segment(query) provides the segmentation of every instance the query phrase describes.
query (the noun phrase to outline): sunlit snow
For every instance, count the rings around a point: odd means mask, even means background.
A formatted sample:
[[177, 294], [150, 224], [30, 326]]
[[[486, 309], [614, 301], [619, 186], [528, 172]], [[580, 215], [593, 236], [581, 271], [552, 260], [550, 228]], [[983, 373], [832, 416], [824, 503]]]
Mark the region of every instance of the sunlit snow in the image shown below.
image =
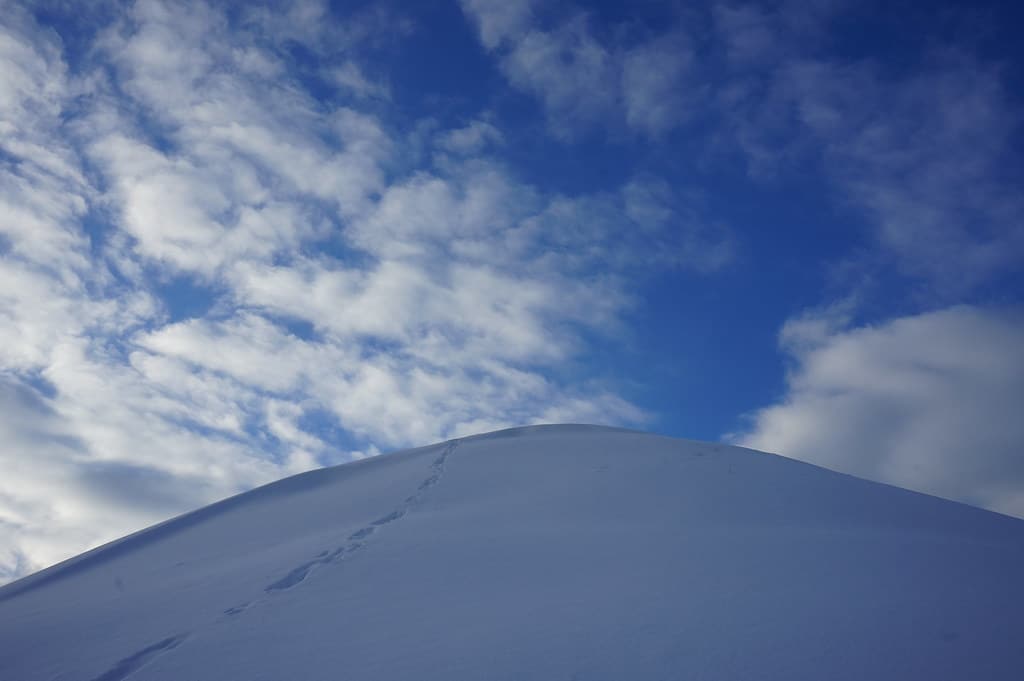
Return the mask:
[[1019, 679], [1024, 657], [1024, 521], [852, 477], [751, 450], [589, 426], [553, 426], [516, 429], [453, 441], [291, 477], [146, 530], [0, 589], [0, 680], [20, 681], [219, 680], [469, 680], [806, 679]]

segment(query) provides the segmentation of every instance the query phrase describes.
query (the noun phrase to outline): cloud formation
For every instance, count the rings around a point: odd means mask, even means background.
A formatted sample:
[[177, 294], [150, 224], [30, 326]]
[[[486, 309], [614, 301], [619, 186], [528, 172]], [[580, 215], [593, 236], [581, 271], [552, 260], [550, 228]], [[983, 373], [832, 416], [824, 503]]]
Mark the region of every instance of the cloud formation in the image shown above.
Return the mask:
[[[754, 413], [750, 430], [736, 438], [742, 443], [863, 476], [1024, 517], [1020, 448], [1024, 436], [1014, 416], [1024, 400], [1020, 353], [1021, 316], [1018, 310], [978, 305], [978, 291], [1010, 278], [1024, 261], [1024, 226], [1020, 193], [1015, 188], [1013, 139], [1019, 129], [1020, 109], [1005, 87], [1000, 64], [982, 59], [968, 43], [932, 45], [906, 55], [907, 64], [897, 70], [874, 54], [831, 56], [827, 48], [829, 28], [855, 12], [853, 4], [818, 3], [809, 11], [796, 5], [718, 4], [712, 21], [722, 45], [728, 84], [717, 92], [717, 105], [728, 128], [721, 138], [741, 151], [752, 176], [769, 184], [796, 167], [818, 168], [838, 200], [839, 211], [863, 229], [864, 246], [831, 265], [841, 300], [822, 300], [824, 308], [793, 317], [781, 330], [781, 348], [792, 365], [783, 399]], [[902, 308], [898, 315], [878, 317], [871, 281], [895, 277], [911, 286], [884, 288], [884, 295]]]
[[836, 311], [807, 315], [785, 325], [780, 342], [793, 363], [784, 397], [778, 403], [755, 412], [749, 432], [733, 437], [736, 442], [867, 478], [956, 500], [1024, 518], [1024, 426], [1019, 415], [1024, 412], [1024, 315], [1023, 311], [959, 306], [864, 327], [848, 328]]
[[[378, 49], [379, 27], [405, 24], [372, 11], [338, 24], [320, 3], [300, 3], [284, 14], [257, 7], [230, 13], [207, 3], [140, 0], [74, 37], [86, 46], [73, 65], [57, 33], [16, 8], [0, 35], [0, 145], [0, 389], [5, 447], [0, 452], [0, 581], [18, 576], [158, 519], [300, 470], [481, 430], [549, 420], [640, 423], [649, 416], [596, 377], [581, 374], [572, 385], [550, 371], [586, 351], [585, 334], [613, 332], [632, 301], [631, 281], [650, 266], [715, 271], [729, 260], [731, 237], [725, 228], [686, 224], [688, 207], [656, 179], [639, 177], [617, 190], [581, 195], [554, 194], [522, 180], [488, 152], [503, 143], [502, 130], [485, 117], [444, 126], [435, 119], [425, 155], [378, 107], [392, 96], [389, 84], [365, 67], [364, 49]], [[294, 57], [298, 44], [317, 58], [313, 72]]]
[[928, 296], [948, 303], [1024, 263], [1024, 209], [1013, 171], [1013, 137], [1019, 129], [1020, 111], [1005, 87], [999, 64], [981, 59], [969, 46], [952, 45], [920, 51], [909, 68], [894, 69], [873, 55], [838, 58], [821, 49], [830, 28], [854, 11], [851, 4], [841, 2], [802, 7], [786, 3], [770, 9], [753, 3], [717, 5], [713, 22], [724, 49], [726, 78], [715, 99], [724, 120], [729, 122], [728, 139], [745, 154], [752, 175], [769, 181], [795, 166], [811, 162], [822, 170], [849, 211], [864, 216], [874, 247], [869, 258], [926, 284]]
[[967, 43], [926, 48], [915, 54], [909, 68], [896, 69], [873, 54], [844, 54], [829, 42], [843, 21], [858, 21], [856, 2], [791, 3], [717, 2], [704, 9], [668, 13], [665, 21], [622, 20], [596, 28], [596, 9], [527, 0], [497, 3], [480, 0], [463, 0], [461, 5], [486, 51], [494, 56], [508, 83], [541, 103], [552, 136], [567, 144], [594, 135], [624, 143], [623, 130], [652, 142], [689, 132], [705, 138], [700, 164], [738, 152], [751, 177], [768, 186], [799, 173], [815, 173], [825, 178], [841, 209], [870, 241], [871, 247], [836, 264], [836, 271], [891, 270], [922, 284], [921, 296], [947, 304], [1024, 263], [1024, 213], [1014, 157], [1021, 110], [1005, 87], [1001, 64], [981, 58]]
[[461, 7], [476, 27], [483, 46], [498, 56], [501, 69], [513, 86], [536, 97], [542, 102], [550, 130], [565, 141], [576, 138], [596, 127], [617, 126], [650, 138], [657, 138], [676, 127], [687, 118], [690, 101], [695, 95], [693, 84], [688, 81], [694, 54], [689, 37], [680, 30], [611, 41], [597, 37], [588, 14], [578, 9], [546, 26], [541, 21], [541, 4], [525, 0], [494, 2], [487, 0], [462, 0]]

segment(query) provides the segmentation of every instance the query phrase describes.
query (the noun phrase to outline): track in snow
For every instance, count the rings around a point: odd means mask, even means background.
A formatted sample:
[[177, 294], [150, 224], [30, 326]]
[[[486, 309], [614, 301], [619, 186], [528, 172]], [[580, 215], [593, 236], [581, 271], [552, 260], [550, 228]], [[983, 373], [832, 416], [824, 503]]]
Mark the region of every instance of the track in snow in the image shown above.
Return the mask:
[[374, 534], [377, 530], [402, 518], [420, 499], [428, 490], [438, 483], [443, 476], [447, 459], [457, 447], [458, 440], [448, 443], [440, 455], [432, 463], [430, 467], [431, 475], [418, 486], [416, 493], [406, 498], [400, 507], [350, 534], [346, 543], [332, 550], [321, 552], [318, 556], [307, 562], [294, 568], [283, 577], [266, 586], [264, 590], [267, 594], [292, 588], [303, 582], [319, 566], [338, 562], [355, 553], [365, 546], [364, 540]]
[[[339, 563], [365, 546], [365, 540], [382, 528], [403, 518], [443, 477], [447, 461], [458, 445], [459, 440], [451, 440], [444, 448], [440, 454], [430, 465], [430, 475], [418, 485], [416, 492], [405, 499], [399, 507], [350, 534], [344, 544], [333, 549], [324, 550], [311, 560], [295, 567], [282, 577], [266, 586], [262, 597], [227, 609], [222, 613], [229, 618], [237, 617], [252, 607], [273, 597], [277, 593], [291, 589], [301, 584], [320, 566]], [[107, 671], [91, 681], [122, 681], [158, 657], [179, 647], [193, 632], [187, 632], [161, 640], [119, 661]]]
[[122, 681], [157, 657], [176, 648], [188, 637], [184, 634], [166, 638], [135, 653], [121, 660], [108, 671], [93, 679], [93, 681]]

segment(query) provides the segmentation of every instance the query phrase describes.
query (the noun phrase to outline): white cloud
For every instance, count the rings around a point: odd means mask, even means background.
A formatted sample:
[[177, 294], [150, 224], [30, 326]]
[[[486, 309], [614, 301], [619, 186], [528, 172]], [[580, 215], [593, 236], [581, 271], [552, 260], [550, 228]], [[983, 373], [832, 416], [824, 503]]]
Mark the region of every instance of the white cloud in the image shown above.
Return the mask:
[[754, 413], [750, 432], [734, 437], [740, 444], [785, 455], [864, 477], [1024, 517], [1024, 455], [1019, 446], [1024, 440], [1024, 400], [1024, 315], [1019, 311], [960, 306], [861, 328], [837, 327], [835, 313], [826, 313], [827, 320], [811, 314], [786, 325], [780, 338], [794, 365], [787, 380], [787, 394], [776, 404]]
[[574, 139], [596, 127], [623, 128], [651, 136], [659, 136], [677, 127], [688, 118], [695, 87], [690, 80], [693, 55], [689, 40], [679, 31], [670, 31], [637, 41], [600, 40], [591, 27], [590, 17], [578, 11], [551, 28], [542, 27], [526, 2], [509, 3], [463, 0], [462, 9], [476, 26], [483, 47], [497, 55], [502, 71], [513, 86], [541, 99], [552, 134], [564, 139]]
[[476, 24], [482, 42], [486, 48], [493, 50], [507, 40], [516, 37], [526, 30], [531, 20], [533, 2], [529, 0], [460, 0], [463, 9]]
[[0, 239], [13, 256], [59, 273], [66, 280], [75, 276], [73, 270], [86, 264], [79, 252], [87, 245], [76, 226], [86, 209], [87, 189], [73, 149], [62, 139], [63, 94], [67, 87], [66, 68], [61, 58], [59, 41], [55, 35], [40, 30], [28, 16], [16, 7], [11, 7], [4, 27], [0, 27], [0, 135], [0, 154], [6, 157], [4, 167], [0, 167]]
[[442, 149], [456, 154], [469, 155], [477, 154], [489, 145], [501, 145], [504, 141], [504, 136], [498, 128], [484, 120], [474, 120], [464, 127], [449, 131], [440, 136], [437, 145]]
[[51, 358], [53, 349], [63, 336], [80, 334], [88, 322], [90, 310], [84, 308], [73, 290], [69, 292], [66, 284], [13, 259], [0, 260], [0, 332], [4, 341], [0, 346], [0, 360], [2, 366], [24, 370], [34, 370], [47, 365]]
[[354, 358], [346, 356], [333, 347], [319, 347], [292, 336], [273, 323], [259, 316], [243, 313], [236, 317], [221, 321], [194, 319], [164, 326], [154, 331], [141, 334], [134, 339], [137, 345], [159, 356], [181, 359], [200, 367], [211, 369], [231, 377], [242, 384], [267, 391], [288, 394], [299, 389], [305, 373], [320, 365], [349, 365]]
[[352, 61], [347, 61], [331, 70], [330, 75], [337, 84], [349, 91], [358, 98], [385, 99], [390, 99], [390, 91], [386, 84], [368, 79], [358, 65]]

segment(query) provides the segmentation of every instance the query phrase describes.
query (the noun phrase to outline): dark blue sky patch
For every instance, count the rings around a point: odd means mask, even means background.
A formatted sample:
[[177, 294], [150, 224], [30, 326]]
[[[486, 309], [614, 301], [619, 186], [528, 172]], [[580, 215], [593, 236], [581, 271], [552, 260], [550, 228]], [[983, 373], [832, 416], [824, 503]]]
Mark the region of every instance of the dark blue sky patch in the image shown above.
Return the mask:
[[314, 323], [307, 320], [295, 317], [289, 317], [284, 316], [274, 319], [286, 329], [288, 333], [304, 341], [317, 341], [318, 335]]
[[457, 126], [459, 121], [471, 118], [494, 106], [495, 90], [501, 86], [500, 75], [494, 65], [484, 58], [480, 47], [465, 23], [465, 19], [455, 2], [410, 3], [401, 10], [409, 14], [415, 28], [397, 42], [388, 73], [393, 93], [395, 120], [408, 124], [426, 115], [438, 118], [446, 128]]
[[190, 274], [177, 274], [169, 276], [157, 276], [152, 279], [151, 289], [162, 302], [168, 314], [169, 322], [176, 322], [205, 316], [216, 304], [222, 289], [220, 285], [202, 282]]
[[315, 436], [325, 442], [336, 454], [348, 451], [355, 451], [365, 448], [367, 444], [365, 440], [346, 430], [336, 414], [322, 407], [307, 406], [296, 423], [300, 429]]

